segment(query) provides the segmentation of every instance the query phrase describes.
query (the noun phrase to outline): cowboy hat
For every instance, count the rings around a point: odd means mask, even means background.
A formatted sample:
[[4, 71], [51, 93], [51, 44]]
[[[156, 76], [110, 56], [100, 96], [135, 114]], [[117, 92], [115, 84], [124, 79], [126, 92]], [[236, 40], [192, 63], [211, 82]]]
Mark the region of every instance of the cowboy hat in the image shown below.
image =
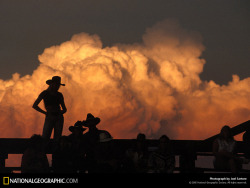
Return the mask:
[[95, 117], [90, 113], [88, 113], [87, 116], [86, 120], [82, 121], [82, 125], [86, 127], [95, 126], [100, 123], [100, 118], [96, 117]]
[[99, 137], [99, 142], [107, 142], [113, 140], [113, 138], [109, 132], [104, 130], [102, 130], [101, 132], [100, 130]]
[[57, 76], [53, 76], [52, 79], [46, 81], [46, 84], [51, 85], [53, 83], [55, 83], [59, 85], [65, 86], [65, 84], [62, 84], [61, 81], [61, 77]]
[[73, 132], [75, 129], [78, 129], [82, 132], [86, 130], [86, 128], [84, 128], [79, 124], [81, 123], [77, 122], [73, 125], [75, 126], [71, 126], [69, 127], [69, 131]]

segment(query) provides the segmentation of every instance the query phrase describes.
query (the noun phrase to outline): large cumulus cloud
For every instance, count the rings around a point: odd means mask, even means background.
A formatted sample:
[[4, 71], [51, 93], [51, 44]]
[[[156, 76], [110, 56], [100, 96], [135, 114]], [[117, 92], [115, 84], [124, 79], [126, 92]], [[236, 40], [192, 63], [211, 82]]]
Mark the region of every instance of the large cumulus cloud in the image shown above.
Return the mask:
[[205, 60], [200, 58], [205, 48], [202, 43], [202, 38], [199, 33], [182, 28], [176, 20], [164, 20], [147, 29], [142, 38], [142, 43], [126, 45], [122, 44], [115, 44], [109, 47], [103, 47], [101, 40], [98, 35], [90, 35], [86, 33], [75, 34], [70, 40], [59, 45], [46, 48], [39, 57], [40, 65], [32, 74], [20, 77], [18, 73], [13, 74], [13, 78], [9, 80], [0, 80], [0, 111], [1, 137], [30, 137], [33, 133], [41, 134], [44, 116], [31, 108], [34, 101], [41, 91], [47, 88], [45, 81], [55, 75], [60, 75], [66, 86], [59, 89], [64, 95], [68, 111], [65, 115], [64, 134], [68, 134], [68, 127], [78, 120], [83, 120], [89, 112], [101, 118], [100, 129], [108, 129], [115, 138], [134, 138], [139, 132], [143, 132], [150, 138], [158, 138], [162, 133], [176, 139], [203, 139], [217, 133], [223, 124], [235, 125], [250, 119], [250, 100], [249, 96], [250, 90], [250, 78], [241, 80], [237, 75], [233, 75], [233, 80], [226, 85], [219, 85], [212, 81], [208, 82], [201, 80], [199, 76], [202, 72]]

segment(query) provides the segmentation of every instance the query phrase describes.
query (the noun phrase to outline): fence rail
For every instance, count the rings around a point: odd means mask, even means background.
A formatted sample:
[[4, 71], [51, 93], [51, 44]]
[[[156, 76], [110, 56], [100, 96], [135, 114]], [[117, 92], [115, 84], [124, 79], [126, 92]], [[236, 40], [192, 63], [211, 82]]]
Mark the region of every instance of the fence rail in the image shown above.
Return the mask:
[[[212, 143], [207, 141], [199, 140], [171, 140], [173, 148], [174, 154], [179, 157], [179, 168], [176, 168], [181, 172], [196, 172], [198, 168], [195, 167], [195, 161], [197, 160], [197, 156], [206, 156], [209, 152], [211, 156], [212, 148]], [[0, 155], [0, 172], [7, 172], [11, 170], [20, 170], [20, 167], [5, 167], [5, 161], [8, 157], [9, 154], [23, 154], [29, 143], [29, 139], [23, 138], [13, 139], [15, 138], [0, 138], [0, 146], [1, 150]], [[113, 139], [114, 147], [119, 147], [120, 150], [125, 150], [129, 148], [135, 144], [136, 140], [132, 139]], [[245, 153], [246, 147], [245, 143], [241, 141], [237, 141], [238, 153]], [[51, 139], [46, 150], [46, 154], [53, 154], [54, 143]], [[158, 145], [158, 140], [147, 140], [148, 148], [156, 148]]]
[[[171, 140], [172, 146], [173, 146], [174, 154], [179, 157], [179, 168], [178, 168], [180, 172], [195, 172], [198, 168], [195, 167], [195, 161], [197, 160], [197, 156], [206, 156], [209, 152], [211, 156], [213, 140], [215, 139], [217, 135], [215, 135], [205, 140]], [[21, 167], [5, 167], [5, 161], [8, 157], [9, 154], [23, 154], [29, 143], [29, 138], [0, 138], [0, 172], [5, 172], [11, 169], [18, 169]], [[114, 147], [119, 147], [120, 151], [122, 148], [124, 151], [134, 145], [136, 141], [135, 139], [113, 139]], [[250, 125], [250, 121], [248, 121], [243, 123], [232, 128], [233, 135], [236, 135], [245, 131]], [[237, 141], [237, 153], [245, 153], [249, 146], [245, 143], [241, 141]], [[53, 140], [50, 140], [47, 147], [46, 152], [48, 154], [52, 154], [54, 147], [55, 149]], [[148, 139], [147, 142], [149, 148], [153, 148], [158, 146], [158, 140], [152, 140]]]

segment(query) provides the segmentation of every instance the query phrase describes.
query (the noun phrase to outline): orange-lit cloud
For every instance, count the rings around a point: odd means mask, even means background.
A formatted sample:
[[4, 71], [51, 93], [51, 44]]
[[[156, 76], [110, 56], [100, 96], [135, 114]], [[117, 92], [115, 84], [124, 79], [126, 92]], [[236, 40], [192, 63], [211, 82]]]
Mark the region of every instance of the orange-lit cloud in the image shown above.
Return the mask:
[[65, 115], [64, 134], [69, 134], [68, 127], [78, 120], [86, 119], [86, 114], [90, 112], [102, 119], [98, 127], [110, 131], [115, 138], [134, 138], [140, 132], [145, 133], [148, 138], [159, 138], [161, 134], [166, 134], [173, 139], [203, 139], [217, 133], [224, 124], [236, 125], [250, 119], [250, 77], [241, 81], [237, 75], [233, 75], [233, 80], [226, 85], [218, 85], [212, 81], [208, 82], [201, 80], [199, 75], [202, 73], [205, 60], [200, 57], [205, 48], [202, 43], [202, 38], [198, 33], [186, 30], [173, 20], [165, 20], [146, 30], [141, 44], [133, 44], [129, 45], [117, 44], [111, 47], [103, 47], [99, 36], [82, 33], [73, 36], [70, 40], [59, 45], [46, 48], [39, 57], [40, 65], [32, 74], [20, 77], [18, 73], [13, 74], [12, 80], [0, 80], [0, 137], [29, 137], [34, 133], [41, 134], [44, 120], [44, 116], [32, 109], [32, 104], [41, 91], [47, 88], [45, 81], [55, 75], [59, 75], [66, 86], [59, 89], [64, 95], [68, 111]]

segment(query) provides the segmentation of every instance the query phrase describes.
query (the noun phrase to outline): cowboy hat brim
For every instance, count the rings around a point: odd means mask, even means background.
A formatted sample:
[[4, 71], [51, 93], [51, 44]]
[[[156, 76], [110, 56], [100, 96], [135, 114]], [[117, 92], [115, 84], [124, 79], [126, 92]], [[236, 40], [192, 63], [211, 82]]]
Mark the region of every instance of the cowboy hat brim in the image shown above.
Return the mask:
[[70, 126], [69, 129], [69, 131], [73, 132], [75, 129], [80, 129], [82, 132], [86, 130], [86, 128], [73, 126]]
[[[53, 80], [47, 80], [46, 83], [47, 85], [51, 85], [53, 82]], [[65, 84], [57, 83], [60, 85], [65, 86]]]
[[100, 121], [100, 118], [96, 117], [92, 119], [88, 119], [84, 121], [82, 121], [82, 125], [85, 127], [88, 127], [95, 126], [100, 123], [101, 119]]

